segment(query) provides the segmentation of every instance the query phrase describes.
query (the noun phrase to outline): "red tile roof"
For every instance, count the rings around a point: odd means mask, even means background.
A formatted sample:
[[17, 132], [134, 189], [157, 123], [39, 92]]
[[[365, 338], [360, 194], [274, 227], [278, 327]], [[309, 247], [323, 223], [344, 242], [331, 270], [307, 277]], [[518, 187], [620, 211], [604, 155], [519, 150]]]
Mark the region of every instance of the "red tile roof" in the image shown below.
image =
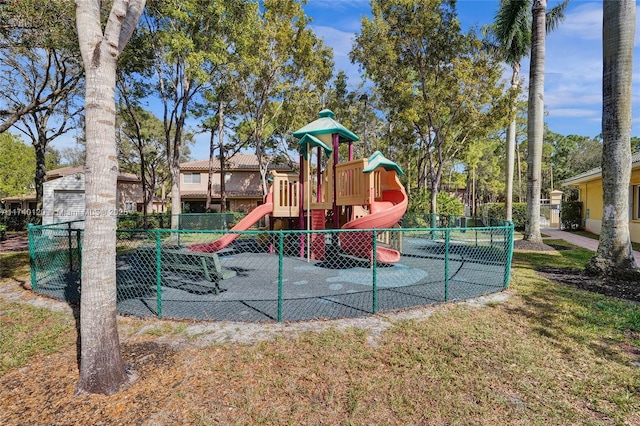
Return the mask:
[[[256, 154], [237, 154], [227, 160], [227, 168], [229, 171], [245, 169], [246, 170], [259, 170], [259, 166]], [[204, 160], [200, 160], [189, 162], [181, 163], [179, 168], [183, 171], [205, 170], [204, 171], [209, 170], [209, 159]], [[288, 171], [292, 169], [288, 164], [269, 164], [267, 168], [278, 170]], [[214, 170], [220, 170], [220, 161], [218, 158], [214, 158]]]

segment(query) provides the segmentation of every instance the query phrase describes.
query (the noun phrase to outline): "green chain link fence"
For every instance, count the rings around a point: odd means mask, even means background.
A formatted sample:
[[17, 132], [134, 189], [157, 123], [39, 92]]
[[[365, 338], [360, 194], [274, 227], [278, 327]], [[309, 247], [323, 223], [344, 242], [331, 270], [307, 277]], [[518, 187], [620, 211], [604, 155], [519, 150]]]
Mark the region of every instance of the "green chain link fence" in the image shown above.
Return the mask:
[[[305, 320], [364, 316], [381, 312], [471, 298], [505, 289], [509, 284], [513, 244], [513, 225], [507, 222], [501, 222], [495, 226], [446, 228], [401, 228], [366, 230], [285, 231], [167, 230], [117, 230], [116, 264], [117, 274], [117, 308], [120, 313], [142, 317], [180, 318], [198, 320], [226, 320], [252, 322]], [[71, 302], [79, 300], [81, 267], [82, 222], [29, 227], [32, 287], [36, 292]], [[229, 244], [222, 248], [215, 246], [221, 238]], [[450, 224], [461, 224], [459, 219], [448, 219]]]

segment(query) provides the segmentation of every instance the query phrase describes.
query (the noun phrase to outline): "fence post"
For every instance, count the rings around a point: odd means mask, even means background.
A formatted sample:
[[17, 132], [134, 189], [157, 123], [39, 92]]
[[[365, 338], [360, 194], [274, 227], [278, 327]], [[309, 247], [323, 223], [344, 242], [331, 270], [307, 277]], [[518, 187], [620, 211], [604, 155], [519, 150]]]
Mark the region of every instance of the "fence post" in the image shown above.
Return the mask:
[[162, 317], [162, 290], [161, 283], [162, 285], [161, 272], [161, 243], [160, 232], [156, 230], [155, 232], [156, 240], [156, 248], [155, 252], [156, 256], [156, 282], [157, 304], [157, 317], [160, 318]]
[[71, 222], [67, 222], [68, 250], [69, 270], [70, 274], [73, 270], [73, 249], [72, 245], [71, 228]]
[[514, 236], [514, 226], [513, 222], [508, 222], [506, 227], [507, 249], [507, 256], [505, 264], [504, 281], [504, 289], [507, 289], [510, 281], [510, 277], [512, 258], [513, 254]]
[[372, 234], [373, 238], [373, 242], [372, 265], [372, 278], [373, 280], [372, 284], [373, 296], [373, 307], [372, 305], [373, 314], [376, 314], [378, 309], [377, 302], [377, 231], [374, 230]]
[[28, 241], [30, 264], [30, 274], [31, 286], [33, 291], [37, 291], [37, 283], [35, 267], [36, 267], [35, 258], [35, 245], [33, 232], [35, 227], [32, 223], [27, 224], [28, 236]]
[[445, 293], [444, 298], [445, 302], [449, 300], [449, 268], [450, 236], [450, 229], [447, 228], [445, 231], [445, 272], [444, 270], [445, 278]]
[[81, 279], [82, 261], [81, 230], [77, 228], [76, 233], [77, 254], [78, 264], [78, 274], [80, 285], [81, 283]]
[[283, 257], [284, 239], [284, 235], [281, 229], [278, 234], [278, 284], [277, 307], [277, 321], [279, 324], [282, 320], [282, 312], [283, 290]]

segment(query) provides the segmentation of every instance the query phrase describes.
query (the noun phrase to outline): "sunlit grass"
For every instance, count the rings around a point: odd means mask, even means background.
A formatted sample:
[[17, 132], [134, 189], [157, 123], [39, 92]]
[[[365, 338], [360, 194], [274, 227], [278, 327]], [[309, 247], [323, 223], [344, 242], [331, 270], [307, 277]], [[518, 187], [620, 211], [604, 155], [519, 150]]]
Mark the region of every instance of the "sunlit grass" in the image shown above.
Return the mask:
[[[158, 391], [170, 391], [174, 397], [155, 402], [153, 392], [146, 397], [153, 414], [160, 408], [174, 423], [211, 424], [460, 424], [530, 425], [565, 424], [639, 424], [640, 400], [640, 330], [640, 306], [551, 282], [536, 274], [535, 268], [546, 267], [581, 269], [593, 253], [558, 240], [545, 242], [564, 248], [554, 253], [515, 253], [509, 300], [476, 308], [464, 303], [439, 306], [430, 317], [391, 321], [390, 329], [377, 333], [367, 327], [342, 330], [309, 331], [295, 337], [280, 336], [251, 345], [229, 343], [198, 346], [199, 335], [189, 336], [186, 323], [154, 320], [127, 320], [127, 339], [179, 340], [190, 344], [179, 353], [180, 361], [152, 372], [142, 379], [140, 386], [157, 380], [171, 385]], [[4, 374], [59, 350], [73, 350], [75, 341], [73, 316], [17, 303], [0, 302], [0, 355]], [[28, 274], [25, 257], [16, 257], [8, 278]], [[73, 403], [73, 395], [50, 395], [58, 401]], [[244, 327], [240, 324], [235, 332], [242, 333]], [[97, 409], [88, 405], [86, 411]]]

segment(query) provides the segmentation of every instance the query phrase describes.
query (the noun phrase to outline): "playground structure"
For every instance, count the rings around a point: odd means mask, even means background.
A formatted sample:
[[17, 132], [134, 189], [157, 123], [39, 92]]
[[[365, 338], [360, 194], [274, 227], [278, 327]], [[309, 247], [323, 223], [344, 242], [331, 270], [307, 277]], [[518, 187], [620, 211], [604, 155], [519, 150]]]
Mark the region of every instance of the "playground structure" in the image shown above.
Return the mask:
[[[479, 220], [448, 220], [438, 223], [432, 214], [429, 222], [412, 220], [406, 216], [407, 195], [399, 179], [401, 168], [378, 152], [367, 158], [353, 159], [353, 144], [359, 138], [334, 120], [332, 111], [323, 110], [318, 119], [293, 134], [299, 141], [300, 173], [273, 173], [270, 189], [263, 202], [229, 229], [123, 229], [117, 231], [116, 262], [117, 310], [122, 314], [147, 317], [254, 322], [271, 321], [294, 321], [365, 316], [379, 312], [465, 299], [503, 290], [508, 287], [513, 246], [513, 223], [491, 220], [495, 226], [478, 226]], [[80, 296], [82, 228], [70, 222], [28, 227], [32, 289], [42, 294], [75, 303]], [[267, 228], [252, 229], [264, 216], [269, 218]], [[407, 227], [408, 223], [428, 223], [428, 227]], [[340, 152], [347, 158], [340, 162]], [[402, 218], [405, 228], [398, 224]]]
[[[287, 224], [297, 221], [297, 230], [323, 231], [327, 229], [381, 229], [395, 227], [407, 210], [407, 195], [398, 177], [404, 173], [400, 167], [377, 152], [367, 158], [353, 159], [353, 145], [359, 138], [335, 120], [333, 112], [324, 110], [319, 113], [319, 118], [292, 134], [299, 140], [300, 174], [273, 172], [271, 186], [263, 204], [257, 207], [231, 229], [231, 231], [245, 231], [265, 216], [269, 214], [271, 230], [277, 222], [280, 229], [288, 229]], [[381, 235], [374, 254], [371, 232], [340, 234], [338, 241], [327, 241], [324, 233], [310, 233], [299, 242], [299, 256], [321, 261], [342, 254], [379, 262], [394, 263], [400, 259], [399, 239], [390, 237], [389, 232]], [[189, 245], [189, 251], [213, 253], [222, 250], [234, 241], [240, 234], [229, 233], [214, 242]], [[340, 146], [343, 142], [347, 144], [347, 161], [340, 163]]]

